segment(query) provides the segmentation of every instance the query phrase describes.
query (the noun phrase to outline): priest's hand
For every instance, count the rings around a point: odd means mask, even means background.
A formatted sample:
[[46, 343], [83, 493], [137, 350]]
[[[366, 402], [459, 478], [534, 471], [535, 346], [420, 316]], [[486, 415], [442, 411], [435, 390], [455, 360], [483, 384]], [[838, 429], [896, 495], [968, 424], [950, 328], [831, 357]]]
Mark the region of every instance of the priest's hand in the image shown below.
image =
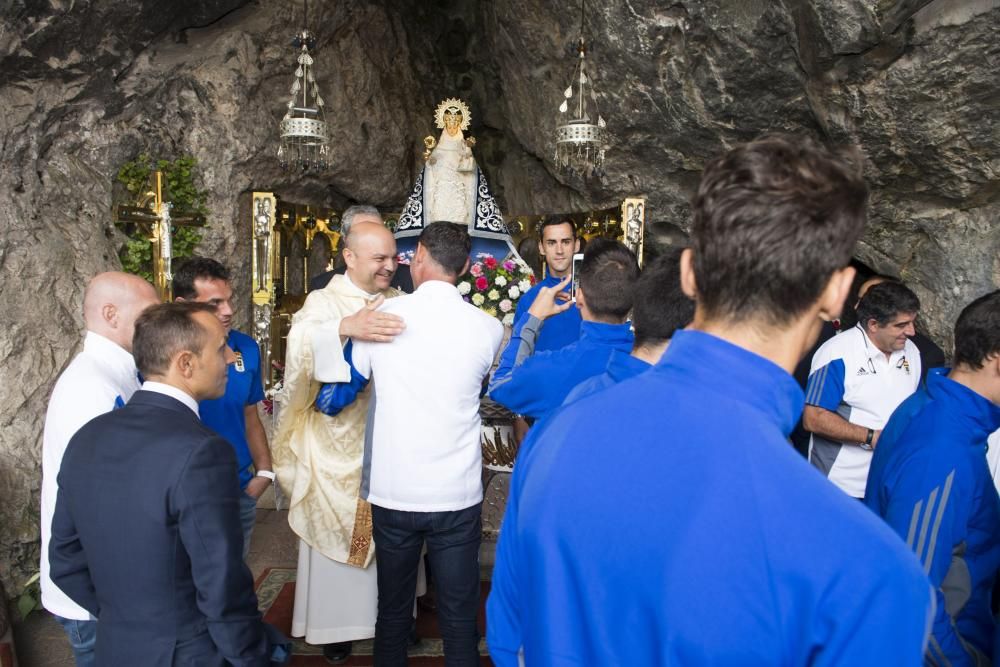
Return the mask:
[[376, 310], [384, 303], [384, 296], [380, 295], [355, 314], [341, 319], [339, 330], [342, 339], [351, 338], [355, 340], [375, 342], [390, 342], [405, 329], [405, 324], [402, 318], [393, 314], [380, 312]]
[[567, 275], [561, 282], [552, 287], [542, 287], [528, 311], [529, 314], [542, 321], [552, 316], [563, 312], [576, 305], [571, 301], [567, 300], [565, 294], [562, 290], [570, 284], [571, 276]]

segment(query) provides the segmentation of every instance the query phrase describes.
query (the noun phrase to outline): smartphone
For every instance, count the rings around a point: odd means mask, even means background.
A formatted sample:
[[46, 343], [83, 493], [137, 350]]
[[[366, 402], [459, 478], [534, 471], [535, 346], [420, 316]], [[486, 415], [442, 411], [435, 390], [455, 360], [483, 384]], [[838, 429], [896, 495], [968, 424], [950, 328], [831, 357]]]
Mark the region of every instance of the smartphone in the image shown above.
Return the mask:
[[584, 256], [581, 252], [573, 255], [571, 269], [571, 300], [575, 303], [579, 282], [579, 270], [583, 260]]

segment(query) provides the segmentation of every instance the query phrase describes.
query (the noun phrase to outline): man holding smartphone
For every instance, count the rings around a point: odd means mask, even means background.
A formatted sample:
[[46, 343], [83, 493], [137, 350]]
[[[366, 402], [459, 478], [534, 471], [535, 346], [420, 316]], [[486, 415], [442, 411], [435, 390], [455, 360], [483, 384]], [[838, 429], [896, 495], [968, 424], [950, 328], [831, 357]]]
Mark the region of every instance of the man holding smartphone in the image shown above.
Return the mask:
[[[560, 406], [570, 391], [582, 381], [605, 371], [611, 353], [616, 349], [626, 354], [630, 353], [634, 340], [627, 318], [632, 306], [639, 269], [635, 255], [619, 242], [608, 242], [591, 246], [580, 265], [579, 282], [575, 303], [559, 299], [558, 295], [570, 285], [572, 275], [567, 275], [554, 285], [542, 287], [525, 315], [516, 320], [510, 341], [502, 354], [489, 388], [489, 397], [514, 412], [538, 420]], [[571, 309], [578, 310], [582, 321], [579, 340], [556, 350], [539, 351], [537, 344], [553, 319]]]
[[[573, 257], [579, 250], [580, 242], [577, 237], [575, 223], [569, 219], [549, 218], [542, 222], [539, 231], [538, 249], [546, 265], [546, 276], [523, 295], [518, 302], [514, 318], [515, 326], [524, 317], [539, 295], [542, 289], [555, 287], [567, 276], [571, 274]], [[572, 308], [567, 308], [554, 315], [546, 324], [544, 330], [540, 332], [535, 345], [535, 351], [556, 350], [577, 341], [580, 336], [581, 316], [579, 310]], [[571, 296], [568, 289], [557, 294], [557, 298], [569, 300]]]

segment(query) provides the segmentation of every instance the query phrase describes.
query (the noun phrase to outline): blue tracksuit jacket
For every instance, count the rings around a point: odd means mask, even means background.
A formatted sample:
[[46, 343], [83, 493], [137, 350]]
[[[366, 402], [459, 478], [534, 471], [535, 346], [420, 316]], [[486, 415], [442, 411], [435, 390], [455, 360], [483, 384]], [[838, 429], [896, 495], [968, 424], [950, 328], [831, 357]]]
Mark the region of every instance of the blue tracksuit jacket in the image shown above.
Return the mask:
[[896, 409], [879, 439], [871, 465], [864, 502], [888, 523], [917, 555], [936, 590], [937, 608], [927, 655], [933, 665], [976, 665], [974, 650], [988, 656], [993, 652], [994, 623], [990, 609], [990, 598], [996, 572], [1000, 564], [1000, 502], [985, 459], [987, 437], [1000, 427], [1000, 408], [968, 388], [947, 378], [948, 369], [931, 369], [925, 385]]
[[789, 446], [787, 438], [803, 406], [803, 393], [791, 376], [772, 362], [713, 336], [698, 331], [678, 331], [660, 363], [644, 373], [567, 406], [528, 434], [540, 444], [515, 465], [487, 608], [487, 642], [498, 667], [517, 666], [519, 649], [529, 666], [625, 665], [914, 666], [921, 664], [932, 603], [930, 584], [915, 557], [886, 525], [823, 478]]
[[535, 344], [540, 330], [549, 325], [526, 313], [514, 326], [511, 338], [501, 357], [489, 387], [489, 396], [515, 413], [541, 420], [561, 405], [570, 391], [584, 380], [604, 372], [613, 349], [629, 353], [635, 340], [629, 323], [609, 324], [587, 321], [582, 322], [579, 340], [560, 349], [541, 352], [535, 351]]

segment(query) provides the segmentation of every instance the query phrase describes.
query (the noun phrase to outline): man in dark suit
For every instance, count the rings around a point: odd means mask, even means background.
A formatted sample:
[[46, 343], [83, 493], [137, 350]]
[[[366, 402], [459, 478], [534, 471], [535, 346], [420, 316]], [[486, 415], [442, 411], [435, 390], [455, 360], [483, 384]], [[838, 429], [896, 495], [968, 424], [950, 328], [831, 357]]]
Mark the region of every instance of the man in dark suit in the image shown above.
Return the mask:
[[239, 513], [239, 485], [233, 448], [199, 421], [198, 401], [220, 397], [225, 391], [228, 364], [235, 360], [212, 306], [198, 303], [171, 303], [150, 307], [136, 322], [133, 351], [137, 367], [147, 380], [123, 408], [91, 420], [70, 440], [58, 478], [59, 488], [50, 543], [51, 577], [60, 589], [97, 618], [96, 664], [159, 667], [178, 665], [263, 667], [284, 659], [281, 635], [262, 622], [250, 572], [242, 560], [242, 537]]

